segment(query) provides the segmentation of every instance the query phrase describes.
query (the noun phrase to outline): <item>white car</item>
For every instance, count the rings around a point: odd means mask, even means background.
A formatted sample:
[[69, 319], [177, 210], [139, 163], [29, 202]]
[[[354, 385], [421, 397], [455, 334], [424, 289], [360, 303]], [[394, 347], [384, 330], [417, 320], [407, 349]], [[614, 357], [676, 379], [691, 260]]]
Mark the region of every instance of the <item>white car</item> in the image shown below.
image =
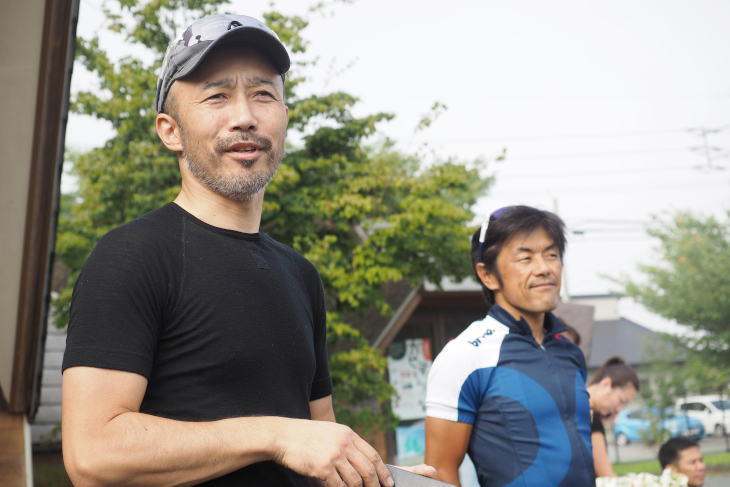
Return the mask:
[[725, 396], [715, 395], [703, 395], [699, 396], [690, 396], [676, 400], [675, 407], [689, 416], [700, 420], [708, 433], [718, 437], [723, 435], [723, 422], [724, 424], [724, 431], [730, 433], [730, 396]]

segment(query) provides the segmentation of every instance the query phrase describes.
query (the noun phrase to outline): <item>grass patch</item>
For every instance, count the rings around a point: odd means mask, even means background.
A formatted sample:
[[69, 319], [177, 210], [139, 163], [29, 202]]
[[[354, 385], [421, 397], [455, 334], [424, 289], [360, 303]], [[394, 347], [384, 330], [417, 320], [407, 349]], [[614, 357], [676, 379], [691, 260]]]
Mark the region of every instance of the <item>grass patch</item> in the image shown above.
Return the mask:
[[[633, 472], [635, 473], [644, 472], [652, 473], [657, 475], [661, 473], [661, 466], [657, 459], [653, 461], [648, 461], [627, 463], [617, 464], [613, 465], [614, 472], [620, 476]], [[710, 471], [725, 471], [730, 470], [730, 453], [713, 453], [704, 455], [704, 461]]]
[[707, 466], [717, 466], [726, 465], [730, 466], [730, 452], [726, 452], [722, 453], [718, 453], [710, 454], [704, 456], [704, 461]]
[[661, 474], [661, 468], [658, 460], [651, 461], [647, 461], [616, 464], [613, 465], [613, 469], [616, 474], [620, 476], [626, 475], [629, 473], [637, 473], [644, 472], [656, 474]]

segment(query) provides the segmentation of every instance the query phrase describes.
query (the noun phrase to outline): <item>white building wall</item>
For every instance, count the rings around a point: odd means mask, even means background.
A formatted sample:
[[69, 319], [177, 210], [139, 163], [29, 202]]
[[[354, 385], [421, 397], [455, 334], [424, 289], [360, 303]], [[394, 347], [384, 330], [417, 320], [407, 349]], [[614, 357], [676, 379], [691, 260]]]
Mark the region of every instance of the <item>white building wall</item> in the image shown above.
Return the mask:
[[60, 431], [61, 412], [62, 378], [61, 367], [66, 341], [66, 331], [57, 329], [49, 320], [47, 327], [47, 335], [45, 347], [40, 400], [39, 408], [34, 421], [31, 425], [32, 444], [37, 445], [59, 442], [61, 438]]
[[594, 317], [594, 321], [600, 321], [617, 320], [621, 317], [618, 312], [618, 304], [619, 296], [608, 295], [604, 296], [572, 296], [569, 303], [592, 306], [595, 308]]

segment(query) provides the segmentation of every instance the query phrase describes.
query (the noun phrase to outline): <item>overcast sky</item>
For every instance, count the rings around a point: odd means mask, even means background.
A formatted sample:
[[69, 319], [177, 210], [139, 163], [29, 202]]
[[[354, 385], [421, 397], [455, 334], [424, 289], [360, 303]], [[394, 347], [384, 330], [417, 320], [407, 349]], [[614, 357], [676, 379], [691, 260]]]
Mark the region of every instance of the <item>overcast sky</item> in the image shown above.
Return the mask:
[[[571, 232], [566, 256], [567, 284], [572, 295], [603, 294], [616, 287], [600, 275], [637, 277], [636, 264], [656, 262], [655, 242], [643, 232], [652, 215], [683, 210], [722, 216], [730, 207], [730, 33], [730, 1], [615, 0], [611, 2], [516, 0], [508, 2], [451, 0], [437, 1], [360, 0], [351, 5], [332, 5], [322, 14], [308, 14], [305, 0], [277, 1], [275, 8], [285, 14], [309, 15], [311, 23], [303, 35], [310, 41], [308, 56], [319, 56], [319, 64], [305, 73], [312, 79], [301, 93], [324, 93], [341, 89], [360, 98], [356, 116], [382, 111], [396, 114], [396, 119], [380, 126], [381, 132], [397, 141], [399, 149], [412, 152], [425, 146], [437, 157], [469, 161], [479, 157], [491, 160], [506, 148], [506, 161], [489, 164], [488, 174], [496, 174], [497, 183], [474, 209], [481, 217], [502, 206], [519, 203], [551, 210], [557, 208]], [[66, 145], [84, 150], [102, 144], [111, 134], [109, 127], [86, 117], [70, 116]], [[78, 34], [90, 38], [101, 26], [100, 0], [81, 0]], [[268, 9], [268, 0], [235, 1], [224, 10], [259, 17]], [[428, 130], [413, 136], [415, 125], [437, 100], [449, 107]], [[622, 314], [652, 328], [664, 329], [667, 325], [624, 300]], [[131, 52], [110, 35], [102, 35], [102, 44], [117, 58]], [[727, 170], [709, 169], [701, 129], [722, 129], [706, 136], [714, 155], [713, 166], [725, 166]], [[73, 89], [94, 87], [93, 79], [76, 65]]]

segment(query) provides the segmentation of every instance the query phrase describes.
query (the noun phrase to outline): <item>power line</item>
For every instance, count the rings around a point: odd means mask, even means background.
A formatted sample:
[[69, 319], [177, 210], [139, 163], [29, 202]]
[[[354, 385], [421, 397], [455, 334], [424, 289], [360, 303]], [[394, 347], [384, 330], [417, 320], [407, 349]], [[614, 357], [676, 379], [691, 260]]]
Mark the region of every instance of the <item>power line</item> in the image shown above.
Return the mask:
[[592, 133], [584, 134], [571, 134], [535, 136], [514, 136], [487, 138], [461, 139], [432, 140], [431, 142], [438, 143], [468, 143], [491, 142], [528, 141], [553, 140], [562, 140], [581, 139], [630, 136], [653, 135], [675, 133], [683, 133], [689, 130], [685, 128], [672, 129], [653, 131], [621, 132]]
[[[580, 238], [571, 240], [570, 245], [574, 245], [580, 243], [600, 243], [607, 242], [630, 241], [643, 241], [656, 238], [648, 235], [643, 235], [641, 236], [630, 236], [620, 237], [598, 238]], [[583, 237], [585, 236], [578, 235], [578, 237]]]
[[[676, 192], [691, 190], [699, 188], [712, 189], [729, 186], [727, 180], [719, 180], [716, 178], [709, 182], [696, 182], [694, 183], [680, 182], [673, 184], [659, 184], [649, 185], [645, 184], [639, 185], [629, 185], [618, 187], [616, 185], [602, 186], [595, 186], [583, 185], [579, 187], [574, 186], [565, 188], [557, 187], [539, 187], [541, 188], [529, 187], [522, 188], [519, 190], [528, 193], [534, 193], [547, 194], [564, 196], [569, 195], [589, 194], [593, 195], [601, 193], [619, 193], [624, 194], [639, 191], [665, 191], [672, 190]], [[515, 195], [515, 189], [497, 188], [497, 190], [489, 193], [489, 196], [497, 196], [505, 192], [511, 195]]]
[[[695, 94], [667, 93], [668, 94], [636, 95], [553, 95], [521, 94], [511, 95], [507, 94], [486, 96], [482, 95], [477, 96], [471, 95], [450, 95], [445, 101], [449, 103], [455, 100], [464, 100], [472, 103], [476, 101], [485, 100], [495, 100], [499, 101], [508, 100], [643, 100], [676, 99], [729, 99], [730, 95], [726, 93]], [[370, 92], [365, 90], [357, 92], [357, 96], [362, 99], [369, 98], [377, 98], [383, 100], [395, 99], [400, 100], [434, 100], [433, 95], [405, 94], [384, 95], [382, 91], [378, 92]]]
[[609, 219], [592, 218], [588, 219], [580, 220], [579, 224], [595, 223], [598, 224], [617, 224], [622, 225], [626, 224], [637, 225], [650, 225], [660, 223], [654, 220], [641, 220]]
[[655, 172], [662, 172], [688, 170], [694, 170], [695, 166], [671, 166], [667, 167], [643, 168], [616, 170], [592, 171], [583, 171], [561, 172], [550, 173], [528, 174], [511, 174], [501, 175], [497, 172], [494, 176], [498, 179], [530, 179], [556, 177], [575, 176], [593, 176], [623, 174], [648, 173]]
[[645, 232], [647, 229], [639, 227], [627, 228], [579, 228], [571, 229], [572, 234], [581, 235], [585, 233], [626, 233], [641, 232]]
[[608, 157], [632, 155], [650, 154], [657, 153], [682, 152], [686, 152], [690, 150], [686, 147], [681, 148], [659, 149], [632, 151], [599, 152], [591, 153], [575, 153], [548, 155], [533, 155], [512, 157], [508, 156], [504, 157], [506, 161], [520, 161], [543, 160], [566, 159], [601, 157]]

